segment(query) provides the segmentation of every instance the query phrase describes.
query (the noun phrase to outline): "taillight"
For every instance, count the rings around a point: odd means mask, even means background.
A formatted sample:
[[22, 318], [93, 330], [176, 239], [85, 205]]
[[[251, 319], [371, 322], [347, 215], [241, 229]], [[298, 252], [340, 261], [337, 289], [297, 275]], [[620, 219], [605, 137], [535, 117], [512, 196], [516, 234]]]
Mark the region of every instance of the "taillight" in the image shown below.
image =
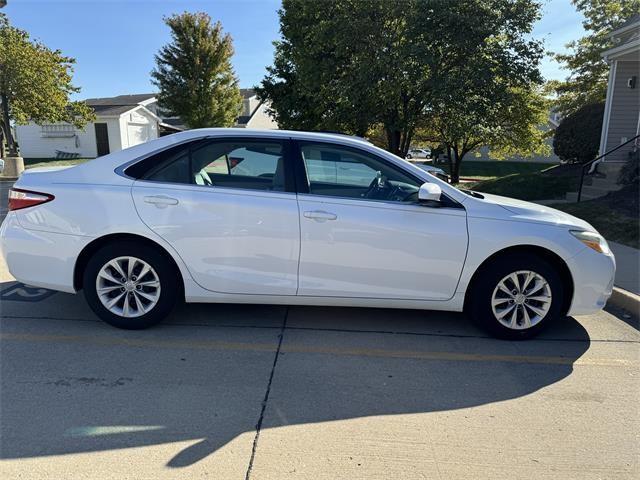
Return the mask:
[[49, 194], [19, 189], [10, 189], [8, 196], [8, 210], [11, 211], [39, 205], [50, 201], [54, 199], [54, 196]]

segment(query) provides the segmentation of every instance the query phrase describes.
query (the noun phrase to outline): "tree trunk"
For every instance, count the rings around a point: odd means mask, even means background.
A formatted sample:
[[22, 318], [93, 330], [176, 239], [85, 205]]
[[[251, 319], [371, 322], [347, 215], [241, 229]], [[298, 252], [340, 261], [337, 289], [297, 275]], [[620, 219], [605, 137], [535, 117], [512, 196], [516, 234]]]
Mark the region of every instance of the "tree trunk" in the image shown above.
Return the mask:
[[402, 132], [398, 130], [391, 130], [387, 129], [387, 140], [388, 146], [387, 150], [392, 153], [399, 156], [401, 155], [400, 146], [401, 142], [401, 138]]
[[4, 132], [8, 148], [8, 156], [17, 156], [18, 154], [16, 147], [15, 142], [13, 138], [10, 125], [9, 110], [8, 99], [5, 93], [1, 93], [0, 96], [0, 100], [2, 104], [2, 112]]
[[447, 144], [446, 146], [449, 171], [451, 182], [451, 183], [455, 183], [453, 182], [454, 162], [453, 164], [452, 150], [451, 146]]
[[402, 140], [400, 148], [399, 156], [402, 158], [406, 158], [410, 147], [413, 135], [413, 129], [408, 129], [402, 133]]
[[461, 159], [459, 156], [458, 146], [454, 146], [452, 149], [453, 156], [452, 161], [452, 169], [450, 170], [451, 176], [451, 183], [457, 184], [459, 181], [460, 163]]

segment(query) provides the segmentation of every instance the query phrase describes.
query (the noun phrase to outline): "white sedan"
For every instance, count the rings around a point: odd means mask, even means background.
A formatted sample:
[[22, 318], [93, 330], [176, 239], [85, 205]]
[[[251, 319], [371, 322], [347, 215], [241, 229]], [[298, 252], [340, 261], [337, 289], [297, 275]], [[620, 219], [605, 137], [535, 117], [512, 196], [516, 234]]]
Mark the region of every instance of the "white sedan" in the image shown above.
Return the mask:
[[431, 150], [429, 149], [411, 149], [407, 154], [406, 158], [409, 159], [426, 159], [431, 158]]
[[590, 224], [554, 209], [501, 197], [461, 191], [401, 159], [362, 140], [338, 135], [280, 131], [255, 131], [244, 129], [201, 129], [174, 134], [70, 168], [25, 171], [10, 192], [9, 212], [0, 230], [0, 245], [11, 273], [22, 283], [72, 293], [82, 291], [95, 314], [116, 327], [135, 329], [149, 327], [164, 319], [178, 301], [375, 307], [462, 311], [496, 336], [516, 339], [530, 337], [561, 316], [592, 313], [603, 308], [612, 291], [615, 262], [606, 242]]

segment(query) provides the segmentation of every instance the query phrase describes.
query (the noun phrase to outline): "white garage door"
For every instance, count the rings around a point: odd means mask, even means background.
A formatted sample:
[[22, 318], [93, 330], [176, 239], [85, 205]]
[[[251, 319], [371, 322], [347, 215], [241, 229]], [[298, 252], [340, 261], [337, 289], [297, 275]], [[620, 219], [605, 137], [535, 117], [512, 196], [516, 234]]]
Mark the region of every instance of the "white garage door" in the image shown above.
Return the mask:
[[148, 125], [132, 124], [128, 124], [127, 126], [129, 145], [130, 147], [148, 141], [150, 138]]

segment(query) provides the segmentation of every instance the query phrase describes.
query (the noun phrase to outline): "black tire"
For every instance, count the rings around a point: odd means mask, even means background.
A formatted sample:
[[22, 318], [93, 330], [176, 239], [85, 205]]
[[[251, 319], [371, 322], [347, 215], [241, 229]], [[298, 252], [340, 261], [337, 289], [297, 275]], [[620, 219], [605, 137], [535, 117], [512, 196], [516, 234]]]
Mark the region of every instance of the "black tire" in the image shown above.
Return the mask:
[[[565, 290], [560, 274], [552, 264], [537, 255], [515, 254], [506, 254], [486, 265], [474, 280], [472, 285], [466, 310], [472, 321], [495, 337], [512, 340], [522, 340], [532, 338], [538, 334], [551, 323], [563, 315], [563, 310]], [[494, 315], [491, 303], [494, 290], [502, 279], [511, 273], [524, 270], [535, 272], [543, 277], [547, 282], [550, 288], [552, 298], [550, 307], [545, 316], [536, 324], [529, 328], [517, 330], [503, 325]]]
[[[95, 314], [107, 323], [117, 328], [133, 330], [144, 329], [157, 324], [169, 315], [180, 297], [182, 290], [182, 284], [178, 279], [180, 274], [176, 269], [174, 264], [158, 249], [132, 241], [117, 241], [103, 247], [94, 254], [88, 262], [83, 275], [83, 288], [86, 300]], [[158, 277], [160, 284], [160, 296], [156, 304], [147, 312], [140, 316], [129, 318], [112, 313], [101, 301], [96, 290], [96, 280], [102, 267], [113, 259], [126, 256], [135, 257], [145, 262], [153, 268]]]

